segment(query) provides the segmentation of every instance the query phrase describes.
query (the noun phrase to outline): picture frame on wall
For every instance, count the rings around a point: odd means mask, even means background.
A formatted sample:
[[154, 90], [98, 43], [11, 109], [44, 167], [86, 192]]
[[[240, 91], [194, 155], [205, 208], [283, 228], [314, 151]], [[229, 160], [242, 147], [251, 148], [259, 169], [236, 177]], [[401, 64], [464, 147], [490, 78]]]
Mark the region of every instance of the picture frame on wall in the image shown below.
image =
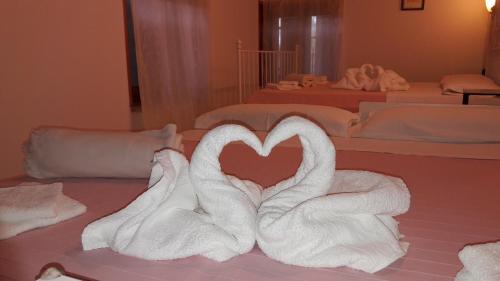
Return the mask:
[[424, 10], [425, 0], [401, 0], [401, 10]]

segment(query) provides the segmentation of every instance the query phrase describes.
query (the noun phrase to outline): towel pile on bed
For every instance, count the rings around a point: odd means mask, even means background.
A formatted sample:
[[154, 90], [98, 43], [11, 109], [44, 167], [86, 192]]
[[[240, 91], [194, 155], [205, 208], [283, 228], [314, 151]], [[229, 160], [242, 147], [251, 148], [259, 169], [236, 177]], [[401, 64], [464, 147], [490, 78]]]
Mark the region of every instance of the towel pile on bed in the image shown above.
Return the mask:
[[[87, 226], [82, 235], [82, 243], [85, 250], [107, 247], [124, 254], [150, 259], [171, 259], [200, 255], [219, 261], [224, 261], [240, 254], [249, 252], [257, 242], [262, 251], [272, 258], [285, 263], [313, 267], [327, 267], [346, 266], [369, 272], [378, 271], [405, 254], [409, 244], [400, 241], [397, 223], [392, 217], [406, 212], [409, 207], [410, 196], [406, 186], [400, 179], [363, 171], [335, 171], [335, 148], [323, 130], [308, 120], [295, 116], [284, 119], [269, 134], [263, 144], [250, 130], [238, 125], [224, 125], [216, 128], [207, 133], [196, 148], [189, 163], [183, 155], [172, 150], [165, 150], [156, 154], [148, 189], [131, 204], [114, 214], [96, 221]], [[283, 141], [295, 135], [299, 136], [303, 149], [302, 163], [294, 176], [264, 190], [256, 183], [224, 174], [219, 163], [219, 155], [226, 144], [236, 141], [244, 142], [262, 156], [268, 156], [274, 147]]]
[[291, 90], [300, 89], [303, 87], [299, 86], [299, 81], [287, 81], [283, 80], [276, 83], [269, 83], [265, 86], [268, 88], [278, 90]]
[[25, 231], [54, 224], [78, 216], [86, 211], [86, 207], [80, 203], [64, 195], [62, 191], [63, 187], [62, 183], [45, 184], [33, 183], [24, 183], [16, 186], [5, 188], [0, 188], [0, 239], [7, 239]]
[[286, 81], [295, 81], [299, 83], [299, 85], [305, 88], [311, 87], [315, 85], [316, 79], [314, 75], [312, 74], [300, 74], [295, 73], [291, 74], [288, 74], [285, 78]]
[[308, 88], [318, 85], [323, 85], [329, 83], [327, 76], [323, 75], [303, 74], [288, 74], [285, 78], [277, 83], [270, 83], [266, 84], [266, 88], [274, 89], [279, 90], [293, 90], [297, 89]]
[[371, 91], [379, 91], [383, 92], [388, 91], [405, 91], [409, 89], [409, 83], [402, 77], [394, 71], [386, 69], [378, 65], [364, 64], [359, 68], [349, 68], [346, 72], [343, 78], [331, 86], [332, 88], [336, 88]]

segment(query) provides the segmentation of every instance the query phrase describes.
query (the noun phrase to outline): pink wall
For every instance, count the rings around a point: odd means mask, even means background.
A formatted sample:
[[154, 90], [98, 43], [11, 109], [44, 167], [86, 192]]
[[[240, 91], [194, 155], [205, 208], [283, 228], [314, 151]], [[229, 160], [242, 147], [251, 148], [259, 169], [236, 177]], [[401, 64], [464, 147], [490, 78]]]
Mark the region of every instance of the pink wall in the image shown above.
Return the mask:
[[28, 0], [0, 1], [0, 129], [1, 133], [0, 138], [0, 178], [11, 177], [22, 173], [22, 144], [27, 138], [31, 129], [41, 125], [50, 125], [71, 127], [90, 128], [130, 129], [130, 114], [128, 104], [128, 90], [122, 2], [115, 0], [52, 0], [48, 1]]
[[341, 66], [341, 74], [348, 67], [359, 66], [364, 63], [379, 64], [386, 68], [394, 69], [410, 81], [438, 81], [444, 74], [455, 73], [479, 73], [483, 67], [483, 59], [487, 29], [489, 22], [489, 15], [484, 6], [484, 0], [448, 0], [426, 1], [424, 11], [400, 11], [400, 0], [349, 0], [344, 2], [343, 35]]
[[241, 40], [245, 49], [257, 50], [259, 45], [258, 30], [258, 0], [209, 0], [210, 37], [211, 59], [211, 76], [212, 88], [215, 92], [216, 97], [216, 105], [220, 106], [220, 103], [233, 103], [238, 101], [236, 98], [238, 78], [237, 71], [237, 53], [236, 44], [237, 40]]

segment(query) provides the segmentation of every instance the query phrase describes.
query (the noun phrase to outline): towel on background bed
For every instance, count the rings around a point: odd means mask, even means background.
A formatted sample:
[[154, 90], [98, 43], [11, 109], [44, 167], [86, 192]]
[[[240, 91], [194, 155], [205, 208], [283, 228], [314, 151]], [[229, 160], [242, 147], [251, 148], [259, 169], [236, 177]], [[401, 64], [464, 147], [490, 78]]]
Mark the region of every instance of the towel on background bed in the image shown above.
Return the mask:
[[472, 245], [467, 246], [459, 252], [459, 257], [464, 266], [464, 267], [457, 275], [455, 281], [496, 281], [500, 280], [500, 241], [491, 243]]
[[284, 81], [280, 81], [277, 83], [268, 83], [266, 84], [266, 88], [278, 90], [294, 90], [303, 88], [300, 86], [298, 81], [288, 81], [282, 80]]
[[25, 183], [12, 187], [4, 188], [0, 188], [0, 239], [7, 239], [25, 231], [54, 224], [71, 218], [86, 212], [86, 207], [80, 203], [64, 195], [62, 191], [63, 187], [62, 183], [45, 184], [33, 183]]
[[289, 81], [297, 81], [299, 85], [306, 88], [314, 86], [316, 81], [315, 76], [312, 74], [303, 74], [293, 73], [287, 75], [284, 80]]
[[392, 70], [386, 70], [378, 65], [374, 66], [370, 64], [365, 64], [358, 68], [349, 68], [346, 72], [343, 78], [331, 86], [332, 88], [336, 88], [371, 91], [379, 91], [383, 92], [388, 91], [405, 91], [409, 89], [409, 83], [394, 71]]
[[151, 170], [154, 151], [167, 147], [182, 151], [181, 135], [177, 134], [175, 124], [169, 124], [160, 130], [136, 132], [91, 131], [57, 128], [40, 128], [33, 131], [25, 147], [25, 168], [28, 175], [38, 178], [73, 177], [107, 177], [130, 178], [147, 178]]
[[241, 126], [227, 125], [210, 131], [200, 142], [192, 156], [191, 167], [183, 155], [173, 150], [165, 150], [155, 154], [156, 161], [151, 174], [148, 190], [129, 205], [116, 213], [96, 221], [87, 226], [82, 235], [82, 242], [84, 250], [109, 247], [120, 253], [147, 259], [157, 260], [182, 258], [194, 255], [201, 255], [217, 261], [224, 261], [251, 250], [255, 243], [255, 221], [257, 209], [260, 203], [260, 186], [248, 181], [243, 181], [223, 174], [218, 163], [219, 154], [227, 142], [242, 140], [259, 152], [261, 148], [260, 141], [253, 133]]
[[400, 236], [396, 221], [391, 217], [406, 212], [409, 207], [410, 198], [408, 190], [401, 179], [363, 171], [335, 171], [335, 150], [330, 140], [322, 130], [311, 122], [297, 117], [284, 119], [268, 136], [263, 147], [263, 154], [268, 155], [276, 144], [298, 134], [303, 147], [303, 159], [295, 176], [281, 182], [263, 191], [262, 200], [257, 219], [257, 242], [264, 253], [274, 259], [289, 264], [312, 267], [329, 267], [346, 266], [372, 273], [385, 267], [405, 254], [409, 244], [399, 242]]

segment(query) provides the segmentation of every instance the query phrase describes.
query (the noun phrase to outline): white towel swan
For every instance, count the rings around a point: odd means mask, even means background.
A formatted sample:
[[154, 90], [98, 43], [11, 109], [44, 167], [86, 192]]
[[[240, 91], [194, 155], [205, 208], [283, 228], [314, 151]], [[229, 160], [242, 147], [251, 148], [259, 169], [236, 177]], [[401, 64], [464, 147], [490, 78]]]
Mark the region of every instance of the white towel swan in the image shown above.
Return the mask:
[[383, 92], [390, 91], [404, 91], [408, 90], [410, 86], [407, 81], [393, 70], [386, 70], [382, 67], [378, 65], [364, 64], [359, 68], [348, 68], [343, 78], [330, 87], [334, 88], [351, 89], [369, 91], [379, 91]]
[[257, 241], [263, 252], [270, 257], [287, 264], [315, 267], [327, 267], [346, 266], [374, 273], [405, 254], [407, 245], [399, 242], [400, 236], [397, 229], [397, 223], [391, 216], [406, 212], [409, 206], [409, 194], [403, 182], [399, 179], [362, 171], [337, 171], [334, 175], [335, 163], [335, 153], [333, 145], [321, 129], [307, 120], [297, 117], [292, 117], [284, 120], [269, 134], [263, 147], [263, 154], [267, 156], [276, 144], [294, 135], [299, 135], [303, 148], [303, 160], [295, 176], [265, 190], [262, 197], [263, 201], [257, 215]]
[[244, 127], [235, 125], [224, 125], [214, 129], [205, 135], [196, 148], [192, 155], [190, 169], [190, 176], [201, 207], [208, 215], [207, 219], [214, 225], [214, 232], [217, 232], [209, 243], [216, 243], [220, 244], [205, 255], [216, 260], [226, 260], [234, 256], [251, 251], [255, 243], [255, 224], [257, 212], [261, 199], [261, 187], [253, 182], [240, 180], [235, 177], [229, 176], [222, 173], [219, 158], [221, 152], [226, 144], [236, 141], [243, 141], [260, 154], [261, 150], [261, 142], [254, 134]]
[[254, 134], [240, 126], [229, 125], [215, 128], [204, 137], [193, 154], [191, 168], [185, 157], [176, 151], [164, 150], [155, 155], [155, 164], [152, 170], [148, 190], [125, 208], [109, 216], [96, 221], [87, 226], [82, 235], [82, 242], [84, 250], [109, 247], [120, 253], [147, 259], [157, 260], [183, 258], [194, 255], [201, 255], [219, 261], [223, 261], [252, 249], [255, 242], [255, 222], [256, 210], [260, 203], [260, 186], [255, 184], [222, 174], [218, 161], [218, 157], [224, 146], [231, 141], [242, 140], [251, 146], [259, 153], [261, 149], [260, 141]]

